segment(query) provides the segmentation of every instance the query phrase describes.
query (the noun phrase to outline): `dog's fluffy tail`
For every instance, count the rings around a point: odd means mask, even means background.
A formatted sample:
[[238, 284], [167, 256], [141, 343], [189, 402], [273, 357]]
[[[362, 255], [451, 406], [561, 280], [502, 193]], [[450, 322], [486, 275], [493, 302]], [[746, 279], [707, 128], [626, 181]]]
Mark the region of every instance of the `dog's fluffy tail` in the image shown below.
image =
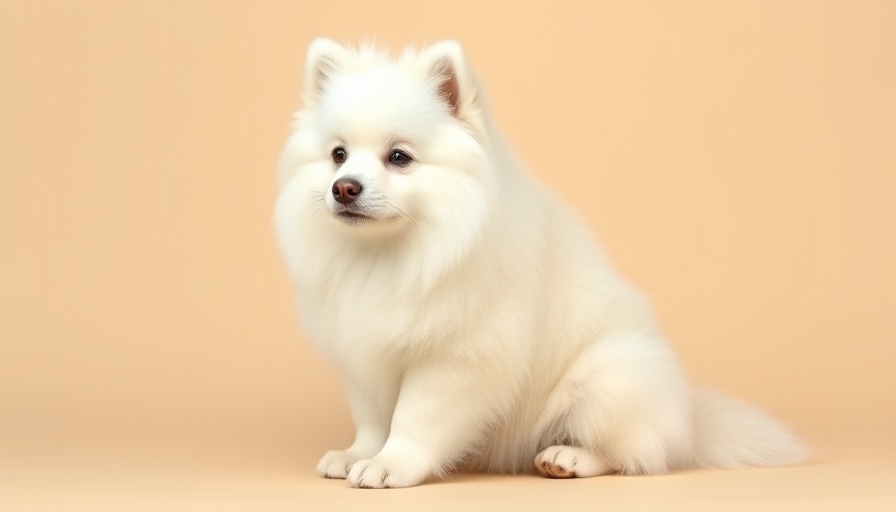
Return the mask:
[[716, 468], [738, 468], [750, 466], [766, 466], [795, 464], [807, 461], [810, 452], [787, 427], [754, 406], [711, 391], [699, 390], [695, 394], [693, 403], [695, 440], [695, 465], [699, 467]]

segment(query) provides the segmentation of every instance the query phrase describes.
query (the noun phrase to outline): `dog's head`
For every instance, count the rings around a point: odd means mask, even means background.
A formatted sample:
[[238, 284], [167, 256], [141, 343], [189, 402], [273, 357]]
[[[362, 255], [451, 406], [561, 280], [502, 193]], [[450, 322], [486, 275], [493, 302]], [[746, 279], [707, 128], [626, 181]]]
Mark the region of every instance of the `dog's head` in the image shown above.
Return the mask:
[[279, 169], [281, 190], [277, 213], [279, 228], [301, 231], [296, 235], [332, 243], [337, 239], [350, 243], [383, 244], [413, 238], [440, 243], [446, 251], [460, 253], [480, 234], [491, 206], [495, 174], [480, 96], [459, 43], [448, 40], [418, 51], [408, 50], [395, 60], [371, 47], [351, 48], [321, 38], [312, 43], [308, 52], [303, 86], [304, 108], [296, 114], [292, 134], [284, 150]]

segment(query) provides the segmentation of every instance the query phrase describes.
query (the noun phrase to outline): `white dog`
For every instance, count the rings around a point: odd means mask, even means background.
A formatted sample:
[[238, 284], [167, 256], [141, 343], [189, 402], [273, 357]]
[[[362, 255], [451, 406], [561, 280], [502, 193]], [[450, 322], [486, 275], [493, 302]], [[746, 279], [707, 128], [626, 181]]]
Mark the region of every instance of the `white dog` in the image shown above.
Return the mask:
[[347, 478], [352, 486], [369, 488], [408, 487], [456, 469], [517, 473], [532, 468], [549, 477], [588, 477], [610, 473], [657, 474], [681, 468], [789, 464], [804, 460], [807, 451], [783, 426], [750, 405], [714, 394], [692, 390], [643, 298], [614, 271], [582, 224], [565, 205], [539, 188], [520, 166], [490, 120], [483, 95], [458, 44], [448, 41], [393, 59], [371, 47], [349, 48], [328, 40], [317, 40], [309, 47], [304, 80], [304, 107], [297, 115], [279, 167], [280, 191], [275, 214], [278, 236], [308, 335], [341, 372], [358, 433], [349, 449], [325, 453], [316, 470], [326, 478]]

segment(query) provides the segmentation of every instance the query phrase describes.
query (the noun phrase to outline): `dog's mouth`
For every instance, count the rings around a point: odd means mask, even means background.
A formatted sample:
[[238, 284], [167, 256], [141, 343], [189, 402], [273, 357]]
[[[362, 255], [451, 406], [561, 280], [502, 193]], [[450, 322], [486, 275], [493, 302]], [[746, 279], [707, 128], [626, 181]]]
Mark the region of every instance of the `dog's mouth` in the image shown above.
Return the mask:
[[396, 220], [398, 216], [388, 216], [382, 217], [370, 215], [346, 209], [335, 214], [338, 219], [345, 224], [352, 226], [369, 225], [378, 225], [385, 224], [390, 225], [392, 221]]
[[341, 221], [350, 225], [356, 225], [364, 223], [379, 221], [380, 219], [371, 215], [360, 212], [354, 209], [349, 209], [347, 208], [341, 211], [336, 212], [335, 216]]
[[347, 210], [345, 210], [337, 213], [337, 217], [343, 220], [351, 222], [358, 222], [375, 220], [375, 218], [371, 216], [360, 213]]

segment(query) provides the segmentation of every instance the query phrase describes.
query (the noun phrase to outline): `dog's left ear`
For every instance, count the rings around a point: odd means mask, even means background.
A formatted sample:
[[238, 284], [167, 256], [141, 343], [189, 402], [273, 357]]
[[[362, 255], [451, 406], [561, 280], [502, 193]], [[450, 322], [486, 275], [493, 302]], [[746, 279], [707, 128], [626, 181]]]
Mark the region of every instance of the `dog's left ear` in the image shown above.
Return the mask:
[[438, 93], [446, 101], [453, 116], [462, 120], [466, 120], [468, 112], [477, 102], [477, 94], [476, 87], [461, 46], [458, 42], [451, 40], [445, 40], [431, 46], [422, 51], [421, 57], [426, 67], [428, 76], [439, 83]]

